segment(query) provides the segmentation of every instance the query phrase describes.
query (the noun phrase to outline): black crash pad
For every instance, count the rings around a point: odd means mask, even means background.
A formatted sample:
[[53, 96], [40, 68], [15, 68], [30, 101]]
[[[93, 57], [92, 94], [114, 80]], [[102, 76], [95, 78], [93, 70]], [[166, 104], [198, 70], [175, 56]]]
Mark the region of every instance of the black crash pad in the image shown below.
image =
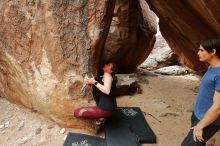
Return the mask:
[[[111, 143], [112, 140], [116, 142], [121, 140], [123, 139], [125, 142], [126, 140], [124, 136], [125, 133], [129, 133], [126, 136], [128, 142], [130, 139], [130, 142], [134, 141], [132, 138], [132, 137], [136, 139], [135, 140], [142, 144], [145, 143], [156, 143], [156, 136], [146, 121], [144, 116], [140, 108], [136, 107], [121, 107], [117, 109], [112, 116], [108, 118], [105, 125], [105, 129], [107, 146], [116, 146], [114, 145], [108, 145], [109, 138]], [[119, 145], [122, 146], [124, 145]]]
[[139, 142], [138, 141], [137, 137], [130, 131], [129, 127], [130, 126], [125, 124], [123, 125], [108, 123], [109, 124], [113, 124], [110, 126], [108, 126], [107, 125], [105, 134], [106, 138], [106, 145], [109, 146], [141, 146]]
[[83, 134], [75, 133], [68, 133], [68, 135], [65, 141], [63, 146], [105, 146], [105, 140], [101, 138], [94, 136], [87, 135]]

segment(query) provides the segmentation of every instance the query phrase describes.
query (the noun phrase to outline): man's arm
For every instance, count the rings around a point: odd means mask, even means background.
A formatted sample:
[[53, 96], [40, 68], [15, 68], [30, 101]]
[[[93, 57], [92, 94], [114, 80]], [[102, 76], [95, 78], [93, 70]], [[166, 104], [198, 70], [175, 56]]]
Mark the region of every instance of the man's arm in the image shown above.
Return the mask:
[[204, 140], [202, 136], [203, 132], [202, 132], [204, 128], [210, 125], [211, 124], [220, 117], [220, 91], [215, 91], [213, 99], [213, 104], [210, 108], [206, 113], [199, 123], [193, 128], [194, 130], [194, 139], [196, 142], [196, 137], [199, 141], [203, 141]]

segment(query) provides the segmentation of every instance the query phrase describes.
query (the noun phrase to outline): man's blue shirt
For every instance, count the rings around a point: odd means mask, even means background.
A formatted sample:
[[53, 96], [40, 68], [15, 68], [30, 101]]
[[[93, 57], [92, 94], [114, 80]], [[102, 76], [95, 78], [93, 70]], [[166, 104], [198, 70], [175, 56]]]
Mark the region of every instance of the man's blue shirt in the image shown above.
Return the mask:
[[[201, 120], [205, 114], [209, 109], [212, 105], [213, 103], [213, 99], [215, 91], [220, 91], [220, 67], [209, 67], [207, 71], [204, 75], [200, 86], [198, 94], [196, 103], [194, 108], [194, 112], [196, 116], [199, 120]], [[220, 117], [212, 124], [216, 125], [220, 125]]]

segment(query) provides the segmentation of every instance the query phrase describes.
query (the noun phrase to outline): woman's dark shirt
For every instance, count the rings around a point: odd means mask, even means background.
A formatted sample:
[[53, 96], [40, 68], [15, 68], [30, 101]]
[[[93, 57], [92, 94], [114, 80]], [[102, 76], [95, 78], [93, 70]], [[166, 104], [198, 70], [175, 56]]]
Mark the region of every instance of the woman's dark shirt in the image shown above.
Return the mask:
[[[105, 110], [114, 110], [117, 106], [116, 99], [114, 93], [116, 89], [116, 80], [113, 78], [111, 89], [109, 95], [106, 94], [102, 92], [98, 89], [97, 88], [93, 88], [94, 91], [95, 89], [94, 95], [95, 93], [94, 98], [98, 107]], [[102, 82], [102, 78], [96, 78], [96, 79], [100, 84], [104, 85], [103, 80]]]

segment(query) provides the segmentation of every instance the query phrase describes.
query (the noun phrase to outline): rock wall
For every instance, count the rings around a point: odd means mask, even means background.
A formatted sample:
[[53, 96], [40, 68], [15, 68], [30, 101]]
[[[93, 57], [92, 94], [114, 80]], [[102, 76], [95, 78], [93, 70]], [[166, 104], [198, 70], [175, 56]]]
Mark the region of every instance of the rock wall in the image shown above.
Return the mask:
[[12, 101], [23, 105], [31, 109], [42, 113], [48, 116], [60, 124], [68, 126], [83, 126], [87, 125], [72, 118], [72, 110], [77, 107], [87, 105], [92, 96], [91, 88], [88, 87], [82, 94], [81, 91], [83, 75], [90, 72], [96, 73], [94, 54], [96, 54], [96, 46], [98, 41], [107, 37], [103, 36], [103, 30], [111, 25], [105, 22], [111, 22], [112, 9], [114, 8], [114, 1], [85, 0], [73, 1], [68, 0], [58, 1], [49, 0], [43, 1], [38, 0], [18, 1], [10, 1], [2, 0], [0, 4], [0, 79], [1, 95]]
[[[44, 114], [63, 126], [72, 127], [86, 127], [91, 125], [90, 121], [76, 120], [73, 116], [73, 109], [83, 106], [93, 105], [92, 98], [92, 90], [90, 86], [81, 91], [83, 78], [85, 74], [91, 73], [95, 74], [100, 63], [106, 56], [102, 54], [105, 50], [104, 46], [109, 32], [116, 1], [114, 0], [107, 1], [93, 0], [64, 0], [60, 1], [48, 0], [43, 1], [39, 0], [14, 1], [12, 0], [1, 0], [0, 3], [0, 92], [1, 96], [6, 98], [16, 103], [21, 104], [33, 110]], [[154, 40], [153, 33], [147, 31], [148, 35], [139, 29], [140, 38], [138, 45], [145, 44], [133, 51], [133, 55], [137, 53], [137, 57], [132, 60], [137, 60], [135, 64], [138, 64], [139, 59], [143, 59], [146, 55], [138, 57], [138, 54], [142, 54], [136, 50], [140, 48], [143, 53], [147, 50], [151, 50], [152, 40]], [[131, 6], [125, 8], [127, 13], [134, 12], [136, 8], [138, 12], [141, 16], [140, 6], [145, 1], [140, 1], [140, 4], [136, 4], [134, 8], [129, 4]], [[134, 35], [134, 42], [137, 42], [137, 35]], [[143, 27], [145, 23], [139, 27], [147, 30], [147, 27]], [[129, 0], [129, 3], [137, 2]], [[136, 16], [132, 14], [132, 19]], [[120, 3], [118, 0], [116, 6]], [[133, 33], [137, 33], [136, 29]], [[131, 48], [127, 47], [128, 51]], [[119, 54], [112, 54], [114, 56]], [[129, 63], [123, 65], [128, 65]]]
[[219, 9], [220, 7], [220, 3], [218, 0], [214, 0], [210, 1], [204, 0], [195, 1], [189, 0], [180, 1], [180, 0], [173, 1], [165, 0], [146, 0], [152, 10], [156, 13], [159, 18], [159, 24], [161, 33], [175, 53], [179, 56], [183, 63], [192, 69], [198, 71], [203, 70], [206, 66], [200, 63], [196, 54], [198, 48], [201, 41], [202, 40], [215, 37], [220, 35], [220, 18], [219, 20], [220, 13]]
[[116, 62], [119, 67], [120, 71], [127, 72], [133, 70], [145, 60], [152, 50], [156, 39], [155, 35], [157, 30], [156, 16], [150, 9], [145, 0], [117, 0], [114, 11], [111, 25], [107, 40], [106, 41], [104, 51], [104, 60], [112, 60]]
[[156, 41], [153, 49], [146, 60], [138, 67], [149, 70], [155, 70], [159, 68], [174, 65], [179, 65], [178, 57], [171, 49], [163, 37], [160, 34], [156, 35]]

